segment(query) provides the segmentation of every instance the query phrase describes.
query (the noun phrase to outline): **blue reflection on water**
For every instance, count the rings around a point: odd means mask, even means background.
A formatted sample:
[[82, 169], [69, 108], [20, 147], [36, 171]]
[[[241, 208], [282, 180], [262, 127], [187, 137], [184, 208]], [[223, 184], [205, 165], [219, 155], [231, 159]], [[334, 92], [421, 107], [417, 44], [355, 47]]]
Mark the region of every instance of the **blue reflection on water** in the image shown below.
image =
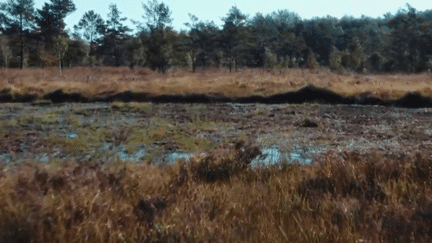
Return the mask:
[[73, 132], [66, 134], [66, 137], [69, 138], [74, 138], [78, 137], [78, 134], [74, 132]]
[[182, 159], [188, 160], [193, 154], [194, 153], [184, 152], [169, 152], [166, 157], [166, 161], [168, 164], [172, 164], [176, 162], [177, 160]]
[[116, 156], [120, 158], [120, 159], [124, 161], [128, 161], [136, 163], [140, 161], [145, 154], [146, 150], [143, 148], [138, 149], [138, 150], [136, 153], [132, 154], [128, 153], [124, 145], [120, 145], [117, 149]]
[[37, 161], [46, 163], [49, 162], [50, 159], [48, 155], [47, 157], [47, 154], [39, 154], [34, 156], [35, 160], [37, 160]]
[[[306, 149], [292, 148], [290, 152], [283, 152], [276, 146], [272, 147], [267, 147], [262, 149], [262, 155], [252, 160], [251, 165], [252, 167], [277, 165], [286, 161], [304, 164], [308, 164], [312, 162], [311, 156], [321, 151], [319, 149], [307, 148]], [[113, 155], [121, 160], [136, 163], [141, 162], [148, 151], [144, 146], [140, 146], [136, 152], [132, 153], [127, 152], [125, 144], [117, 146], [111, 143], [105, 143], [101, 146], [103, 151], [112, 151], [112, 153], [108, 153], [107, 156]], [[161, 155], [154, 159], [159, 163], [171, 165], [180, 159], [189, 160], [195, 153], [178, 151], [173, 151]], [[41, 162], [48, 162], [52, 157], [46, 154], [38, 154], [33, 156], [35, 160]], [[4, 154], [0, 154], [0, 162], [10, 163], [14, 160], [10, 154], [6, 153]], [[70, 133], [66, 135], [69, 138], [73, 138], [79, 135], [75, 133]], [[17, 161], [21, 159], [22, 155], [17, 157]], [[87, 155], [88, 158], [91, 155]], [[106, 160], [103, 157], [102, 160]]]
[[251, 165], [253, 167], [261, 165], [268, 165], [275, 164], [279, 161], [281, 154], [278, 148], [273, 147], [271, 148], [265, 148], [261, 150], [262, 154], [262, 155], [252, 160]]
[[[313, 150], [308, 150], [301, 152], [281, 153], [279, 149], [275, 147], [266, 148], [262, 149], [262, 155], [252, 160], [251, 165], [253, 167], [260, 166], [266, 166], [275, 165], [284, 161], [281, 160], [284, 158], [289, 161], [298, 163], [303, 164], [307, 164], [312, 162], [312, 159], [308, 155], [318, 152]], [[194, 154], [187, 152], [171, 152], [166, 155], [164, 161], [169, 164], [173, 164], [176, 160], [181, 159], [187, 160]]]
[[[269, 147], [271, 148], [266, 148], [262, 149], [262, 155], [254, 159], [251, 164], [252, 167], [261, 166], [268, 166], [275, 165], [282, 162], [283, 159], [293, 162], [297, 162], [301, 164], [307, 164], [312, 162], [312, 158], [308, 158], [308, 151], [305, 151], [302, 153], [298, 151], [294, 152], [285, 153], [281, 153], [279, 149], [276, 147]], [[313, 153], [315, 151], [309, 151]]]
[[12, 159], [12, 156], [9, 154], [0, 154], [0, 160], [1, 162], [10, 163]]
[[312, 159], [309, 158], [305, 158], [302, 154], [298, 153], [288, 153], [287, 156], [290, 161], [297, 162], [301, 164], [308, 164], [312, 162]]

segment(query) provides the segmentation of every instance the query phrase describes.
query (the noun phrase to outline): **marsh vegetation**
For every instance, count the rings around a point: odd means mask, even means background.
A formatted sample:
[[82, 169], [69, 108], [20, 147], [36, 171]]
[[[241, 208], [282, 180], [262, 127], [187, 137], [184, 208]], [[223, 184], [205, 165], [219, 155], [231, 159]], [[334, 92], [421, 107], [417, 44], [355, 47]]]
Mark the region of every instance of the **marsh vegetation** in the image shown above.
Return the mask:
[[[264, 242], [428, 242], [432, 238], [430, 226], [432, 202], [430, 197], [431, 183], [431, 108], [411, 109], [390, 107], [305, 104], [297, 105], [231, 104], [167, 104], [114, 102], [89, 104], [1, 104], [0, 157], [2, 161], [0, 173], [0, 242]], [[319, 147], [320, 151], [312, 156], [306, 164], [282, 155], [274, 162], [255, 165], [255, 161], [269, 148], [290, 153], [297, 146], [305, 148]], [[166, 152], [192, 153], [169, 163], [160, 159]]]

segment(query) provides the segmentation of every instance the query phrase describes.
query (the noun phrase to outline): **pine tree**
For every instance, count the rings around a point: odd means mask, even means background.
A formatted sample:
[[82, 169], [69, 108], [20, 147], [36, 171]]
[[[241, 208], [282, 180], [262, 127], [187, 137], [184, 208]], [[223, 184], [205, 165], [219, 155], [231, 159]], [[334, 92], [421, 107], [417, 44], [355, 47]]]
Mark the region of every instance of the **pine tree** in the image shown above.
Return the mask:
[[229, 61], [229, 69], [231, 73], [233, 65], [236, 71], [242, 51], [244, 47], [243, 45], [249, 37], [250, 33], [246, 27], [246, 22], [247, 16], [242, 13], [235, 5], [229, 11], [226, 17], [222, 18], [224, 22], [224, 26], [222, 32], [221, 39], [220, 43], [221, 43], [222, 48], [227, 56]]
[[34, 19], [34, 0], [9, 0], [6, 4], [2, 5], [0, 10], [3, 12], [3, 21], [7, 23], [7, 28], [12, 29], [16, 28], [18, 32], [20, 45], [20, 68], [23, 69], [24, 55], [25, 42], [24, 38], [26, 30], [28, 34], [29, 29], [33, 29]]
[[[37, 26], [36, 31], [38, 39], [42, 39], [45, 44], [46, 51], [53, 51], [57, 57], [57, 50], [53, 49], [53, 48], [59, 40], [59, 36], [63, 36], [64, 38], [68, 39], [69, 37], [65, 30], [66, 25], [64, 20], [68, 15], [76, 10], [75, 4], [70, 0], [50, 0], [50, 3], [45, 3], [42, 9], [37, 10], [36, 24]], [[60, 58], [60, 65], [63, 66], [62, 62], [63, 58]], [[46, 55], [50, 55], [47, 52]]]
[[65, 25], [64, 20], [67, 16], [68, 15], [76, 10], [76, 7], [72, 0], [50, 0], [51, 4], [50, 5], [50, 9], [52, 13], [53, 13], [57, 20], [58, 28], [62, 31], [64, 31]]
[[135, 22], [141, 30], [140, 36], [146, 50], [146, 60], [152, 70], [156, 69], [164, 73], [168, 67], [170, 60], [170, 56], [173, 52], [173, 46], [176, 38], [175, 34], [171, 27], [167, 26], [173, 21], [170, 17], [172, 13], [164, 3], [160, 3], [156, 0], [151, 1], [149, 0], [147, 5], [143, 3], [143, 8], [145, 12], [145, 16], [142, 17], [147, 20], [147, 28], [143, 27], [141, 23]]
[[128, 19], [126, 17], [120, 18], [121, 13], [118, 9], [116, 4], [109, 5], [110, 11], [108, 15], [108, 19], [105, 28], [105, 35], [103, 39], [101, 48], [107, 57], [105, 63], [110, 65], [119, 66], [123, 64], [124, 44], [128, 37], [127, 33], [131, 31], [129, 28], [122, 23]]
[[69, 40], [68, 41], [68, 47], [66, 53], [65, 51], [64, 59], [66, 63], [70, 66], [83, 65], [85, 65], [87, 60], [86, 59], [88, 55], [88, 45], [82, 40], [71, 39]]
[[195, 15], [189, 14], [190, 19], [192, 23], [185, 23], [186, 26], [190, 28], [190, 29], [187, 35], [185, 46], [189, 52], [192, 71], [195, 72], [197, 64], [204, 66], [209, 65], [210, 60], [212, 56], [216, 55], [217, 44], [217, 38], [219, 34], [219, 30], [213, 22], [208, 22], [198, 21], [198, 19]]
[[127, 59], [131, 68], [136, 65], [141, 64], [145, 61], [144, 53], [145, 49], [142, 43], [140, 38], [136, 37], [131, 37], [126, 43], [126, 53]]
[[43, 41], [45, 48], [49, 49], [53, 44], [53, 37], [62, 33], [65, 26], [61, 20], [57, 19], [51, 8], [51, 6], [46, 2], [42, 8], [37, 10], [36, 23], [36, 28], [37, 38]]
[[90, 55], [93, 55], [94, 51], [93, 46], [94, 48], [94, 44], [100, 42], [105, 30], [104, 29], [105, 25], [104, 21], [100, 15], [95, 13], [93, 10], [89, 10], [91, 11], [86, 12], [80, 20], [78, 24], [74, 26], [75, 29], [84, 30], [84, 31], [83, 35], [90, 45]]

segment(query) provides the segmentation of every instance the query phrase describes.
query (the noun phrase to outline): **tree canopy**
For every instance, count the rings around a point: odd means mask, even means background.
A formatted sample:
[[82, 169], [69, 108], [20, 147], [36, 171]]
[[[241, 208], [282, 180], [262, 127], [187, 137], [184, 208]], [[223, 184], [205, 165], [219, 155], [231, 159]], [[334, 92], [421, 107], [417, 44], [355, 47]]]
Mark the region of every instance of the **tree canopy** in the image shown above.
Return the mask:
[[70, 65], [114, 65], [145, 66], [164, 72], [173, 66], [184, 67], [189, 66], [193, 72], [198, 67], [227, 67], [231, 70], [243, 67], [281, 68], [304, 67], [328, 67], [334, 71], [348, 70], [358, 72], [424, 72], [432, 69], [432, 10], [418, 11], [408, 3], [395, 14], [385, 12], [382, 17], [374, 18], [363, 16], [356, 18], [347, 15], [339, 19], [328, 15], [311, 19], [301, 19], [297, 13], [284, 9], [279, 9], [267, 14], [257, 13], [250, 18], [236, 6], [232, 6], [222, 18], [223, 26], [217, 26], [213, 21], [202, 21], [192, 13], [188, 13], [190, 21], [184, 24], [187, 30], [176, 31], [172, 26], [172, 12], [168, 5], [157, 0], [149, 0], [141, 5], [143, 12], [143, 22], [131, 20], [138, 28], [135, 34], [128, 28], [120, 10], [113, 4], [109, 5], [110, 12], [105, 20], [92, 10], [87, 11], [74, 28], [74, 34], [66, 29], [65, 18], [77, 9], [72, 0], [49, 0], [39, 9], [34, 9], [34, 0], [8, 0], [0, 4], [1, 65], [5, 67], [42, 66], [56, 65], [58, 53], [55, 48], [59, 36], [65, 39], [69, 50], [65, 51], [63, 59]]

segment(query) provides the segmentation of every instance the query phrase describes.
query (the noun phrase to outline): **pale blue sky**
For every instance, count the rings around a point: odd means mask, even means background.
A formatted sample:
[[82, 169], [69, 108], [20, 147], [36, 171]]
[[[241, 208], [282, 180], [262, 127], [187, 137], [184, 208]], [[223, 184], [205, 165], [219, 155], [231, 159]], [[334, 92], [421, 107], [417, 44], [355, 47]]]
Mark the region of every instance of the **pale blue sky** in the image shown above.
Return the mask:
[[[214, 21], [216, 25], [222, 26], [222, 22], [219, 17], [225, 17], [231, 7], [235, 5], [244, 13], [252, 17], [255, 13], [260, 12], [264, 15], [280, 9], [286, 9], [290, 11], [298, 13], [302, 19], [310, 19], [313, 17], [322, 17], [328, 15], [339, 18], [345, 15], [351, 15], [357, 18], [363, 14], [375, 18], [381, 16], [385, 13], [390, 12], [394, 14], [401, 7], [405, 7], [407, 0], [394, 0], [390, 1], [370, 0], [355, 1], [349, 0], [303, 0], [291, 1], [269, 0], [243, 0], [231, 1], [227, 0], [209, 1], [199, 1], [189, 0], [185, 1], [173, 0], [158, 1], [166, 3], [172, 12], [171, 18], [173, 18], [172, 26], [178, 31], [181, 29], [188, 29], [183, 24], [189, 21], [188, 12], [195, 15], [201, 20], [205, 20]], [[136, 20], [144, 22], [142, 16], [144, 12], [141, 4], [148, 1], [132, 0], [74, 0], [77, 10], [68, 16], [66, 19], [67, 28], [73, 29], [73, 25], [77, 24], [85, 12], [92, 10], [101, 15], [106, 21], [110, 3], [117, 4], [118, 9], [122, 12], [122, 17], [128, 17], [126, 24], [135, 31], [135, 26], [131, 23], [130, 19]], [[432, 8], [432, 4], [428, 1], [422, 0], [413, 0], [408, 3], [419, 11], [423, 11]], [[35, 8], [40, 9], [46, 1], [42, 0], [35, 0]]]

